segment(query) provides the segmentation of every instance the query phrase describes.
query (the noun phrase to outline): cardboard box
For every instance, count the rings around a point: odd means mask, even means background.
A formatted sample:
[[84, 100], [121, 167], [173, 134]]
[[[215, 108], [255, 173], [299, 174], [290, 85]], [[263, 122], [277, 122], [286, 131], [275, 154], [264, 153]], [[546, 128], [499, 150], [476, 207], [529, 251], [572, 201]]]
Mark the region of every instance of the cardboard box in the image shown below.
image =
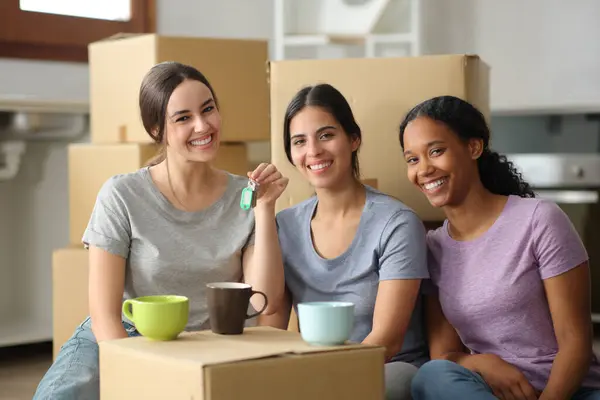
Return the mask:
[[425, 196], [408, 181], [406, 174], [407, 169], [399, 142], [398, 133], [399, 125], [406, 113], [419, 102], [440, 95], [454, 95], [475, 104], [489, 119], [489, 68], [478, 56], [456, 55], [419, 57], [277, 61], [270, 64], [271, 120], [271, 147], [272, 161], [290, 181], [286, 190], [277, 203], [278, 210], [297, 204], [312, 195], [313, 190], [286, 158], [283, 143], [283, 124], [285, 111], [288, 104], [298, 90], [305, 86], [325, 82], [333, 85], [346, 97], [362, 130], [363, 142], [359, 154], [360, 169], [363, 176], [378, 179], [379, 190], [399, 199], [416, 211], [423, 220], [444, 220], [443, 212], [430, 206]]
[[[125, 144], [70, 144], [69, 149], [69, 189], [70, 231], [69, 235], [71, 244], [80, 244], [94, 206], [98, 192], [103, 184], [113, 175], [132, 172], [142, 167], [157, 154], [158, 146], [154, 144], [123, 143]], [[221, 143], [215, 166], [235, 174], [246, 176], [248, 169], [248, 159], [246, 145], [240, 144]]]
[[88, 301], [88, 251], [81, 247], [69, 247], [55, 250], [52, 255], [53, 315], [53, 355], [55, 359], [61, 347], [73, 334], [78, 325], [82, 323], [89, 314]]
[[139, 89], [143, 77], [153, 65], [166, 61], [175, 61], [194, 66], [205, 75], [215, 90], [223, 119], [222, 140], [231, 142], [263, 140], [269, 140], [269, 99], [266, 66], [268, 59], [268, 42], [264, 40], [250, 40], [159, 36], [155, 34], [121, 35], [89, 44], [90, 91], [91, 111], [91, 136], [94, 143], [136, 142], [143, 143], [152, 142], [141, 123], [138, 101]]
[[126, 399], [130, 398], [184, 400], [226, 400], [237, 399], [258, 400], [355, 399], [366, 400], [384, 399], [384, 348], [364, 345], [349, 345], [334, 347], [314, 347], [303, 342], [298, 333], [266, 327], [247, 328], [243, 335], [216, 335], [209, 331], [181, 335], [178, 340], [166, 342], [154, 342], [142, 337], [100, 342], [100, 393], [102, 399]]

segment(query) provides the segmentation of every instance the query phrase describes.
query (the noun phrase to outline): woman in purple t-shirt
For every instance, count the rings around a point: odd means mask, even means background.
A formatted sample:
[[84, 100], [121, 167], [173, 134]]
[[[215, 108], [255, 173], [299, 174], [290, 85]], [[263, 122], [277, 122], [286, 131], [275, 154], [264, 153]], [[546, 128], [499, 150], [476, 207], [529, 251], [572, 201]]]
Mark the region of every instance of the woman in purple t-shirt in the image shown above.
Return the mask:
[[586, 250], [567, 216], [553, 203], [535, 198], [532, 190], [506, 159], [488, 148], [490, 133], [483, 115], [469, 103], [451, 96], [442, 96], [425, 101], [411, 110], [400, 126], [400, 141], [408, 167], [408, 177], [425, 195], [433, 206], [443, 208], [447, 218], [442, 227], [428, 234], [430, 280], [426, 284], [429, 343], [432, 360], [420, 368], [412, 383], [412, 394], [415, 399], [572, 399], [583, 400], [600, 399], [600, 365], [592, 350], [592, 327], [590, 305], [590, 274]]

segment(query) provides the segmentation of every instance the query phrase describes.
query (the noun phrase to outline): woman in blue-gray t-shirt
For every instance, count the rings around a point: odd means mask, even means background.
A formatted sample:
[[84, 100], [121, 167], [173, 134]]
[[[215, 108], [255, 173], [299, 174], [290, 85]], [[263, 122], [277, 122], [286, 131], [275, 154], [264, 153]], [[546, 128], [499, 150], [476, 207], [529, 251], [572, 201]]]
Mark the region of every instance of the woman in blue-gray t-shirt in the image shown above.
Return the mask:
[[358, 152], [361, 142], [361, 131], [354, 119], [350, 106], [340, 92], [329, 84], [321, 84], [299, 90], [287, 108], [284, 126], [284, 147], [289, 160], [315, 189], [316, 196], [282, 211], [277, 215], [278, 233], [283, 256], [287, 290], [286, 303], [275, 316], [262, 317], [261, 323], [286, 328], [291, 308], [301, 302], [333, 300], [348, 301], [355, 304], [355, 319], [350, 341], [386, 346], [386, 364], [385, 368], [387, 397], [397, 399], [410, 398], [410, 382], [418, 367], [428, 358], [423, 329], [422, 310], [419, 292], [421, 280], [429, 277], [427, 270], [425, 232], [423, 224], [414, 212], [401, 202], [359, 182]]

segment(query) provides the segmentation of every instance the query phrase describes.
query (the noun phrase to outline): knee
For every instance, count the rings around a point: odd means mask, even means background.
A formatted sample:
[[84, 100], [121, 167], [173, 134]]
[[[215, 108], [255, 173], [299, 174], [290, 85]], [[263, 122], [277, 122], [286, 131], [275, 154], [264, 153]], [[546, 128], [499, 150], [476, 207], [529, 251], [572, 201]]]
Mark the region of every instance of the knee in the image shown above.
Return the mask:
[[451, 361], [443, 360], [431, 360], [422, 365], [416, 373], [411, 384], [413, 396], [414, 397], [420, 394], [428, 394], [437, 393], [440, 389], [442, 392], [446, 386], [452, 381], [454, 376], [460, 371], [456, 370], [461, 368], [459, 365]]
[[400, 362], [385, 364], [385, 396], [386, 400], [409, 400], [411, 391], [411, 382], [417, 371], [416, 367], [408, 363]]
[[55, 360], [39, 383], [33, 398], [42, 400], [58, 398], [63, 399], [77, 399], [82, 398], [91, 399], [98, 398], [99, 371], [98, 352], [98, 344], [85, 338], [77, 337], [75, 335], [63, 345]]

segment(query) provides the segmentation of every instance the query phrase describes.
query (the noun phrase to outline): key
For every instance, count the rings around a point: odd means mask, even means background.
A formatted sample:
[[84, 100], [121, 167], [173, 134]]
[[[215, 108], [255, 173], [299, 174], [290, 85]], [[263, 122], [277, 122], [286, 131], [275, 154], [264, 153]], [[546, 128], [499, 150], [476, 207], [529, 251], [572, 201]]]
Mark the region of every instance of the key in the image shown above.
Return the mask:
[[256, 192], [258, 185], [255, 181], [249, 180], [247, 187], [243, 189], [240, 202], [240, 207], [245, 210], [250, 210], [248, 209], [253, 208], [256, 206], [257, 194]]

